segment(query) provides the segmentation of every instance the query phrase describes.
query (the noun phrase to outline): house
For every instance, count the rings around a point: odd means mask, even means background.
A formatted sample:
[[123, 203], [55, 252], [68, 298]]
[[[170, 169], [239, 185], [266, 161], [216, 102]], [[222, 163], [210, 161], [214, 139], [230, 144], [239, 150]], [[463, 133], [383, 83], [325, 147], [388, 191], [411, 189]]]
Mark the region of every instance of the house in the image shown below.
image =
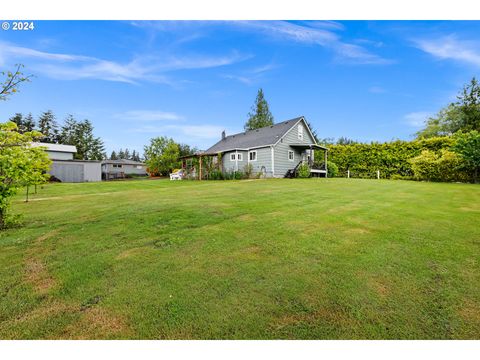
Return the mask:
[[274, 125], [227, 136], [224, 131], [220, 140], [204, 152], [183, 158], [183, 167], [188, 168], [188, 158], [199, 157], [199, 178], [204, 178], [207, 170], [205, 156], [215, 157], [213, 161], [217, 168], [223, 172], [245, 171], [246, 166], [250, 164], [255, 175], [259, 173], [266, 177], [295, 177], [299, 166], [303, 163], [308, 163], [310, 167], [312, 176], [327, 176], [327, 170], [325, 165], [321, 168], [314, 168], [314, 149], [324, 150], [324, 161], [326, 165], [327, 153], [327, 148], [318, 145], [304, 117], [302, 116], [275, 124]]
[[124, 159], [118, 160], [102, 160], [102, 177], [107, 180], [112, 179], [120, 178], [124, 178], [132, 175], [137, 176], [147, 176], [147, 170], [146, 164], [136, 161]]
[[78, 160], [74, 159], [74, 155], [77, 151], [75, 146], [59, 144], [41, 143], [32, 143], [32, 146], [37, 147], [44, 147], [52, 163], [49, 173], [51, 175], [62, 182], [92, 182], [101, 181], [101, 162], [93, 160]]

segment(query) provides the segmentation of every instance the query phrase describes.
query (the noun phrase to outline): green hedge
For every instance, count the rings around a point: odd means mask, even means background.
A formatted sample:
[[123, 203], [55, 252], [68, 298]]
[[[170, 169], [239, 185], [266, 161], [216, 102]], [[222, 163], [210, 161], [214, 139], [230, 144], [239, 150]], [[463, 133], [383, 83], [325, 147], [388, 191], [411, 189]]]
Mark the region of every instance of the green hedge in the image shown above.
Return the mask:
[[[414, 176], [411, 162], [409, 160], [420, 155], [423, 150], [429, 150], [439, 154], [443, 149], [449, 149], [453, 143], [452, 137], [434, 137], [436, 138], [423, 139], [411, 141], [403, 141], [399, 140], [385, 143], [363, 143], [344, 145], [329, 145], [328, 160], [334, 162], [338, 167], [339, 172], [338, 176], [345, 177], [349, 169], [351, 177], [362, 178], [376, 178], [376, 173], [379, 169], [381, 178], [401, 177], [410, 178]], [[321, 151], [317, 157], [323, 156]]]

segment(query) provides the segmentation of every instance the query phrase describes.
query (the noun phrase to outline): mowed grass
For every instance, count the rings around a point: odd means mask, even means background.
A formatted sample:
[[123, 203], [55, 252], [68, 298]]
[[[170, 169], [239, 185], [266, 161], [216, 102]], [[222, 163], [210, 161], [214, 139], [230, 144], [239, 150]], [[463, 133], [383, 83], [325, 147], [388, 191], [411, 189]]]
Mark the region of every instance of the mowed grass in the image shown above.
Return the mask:
[[273, 180], [201, 182], [140, 181], [47, 185], [27, 204], [20, 195], [14, 202], [13, 210], [24, 215], [23, 227], [0, 232], [0, 339], [119, 338], [142, 339], [480, 339], [480, 185], [341, 179]]

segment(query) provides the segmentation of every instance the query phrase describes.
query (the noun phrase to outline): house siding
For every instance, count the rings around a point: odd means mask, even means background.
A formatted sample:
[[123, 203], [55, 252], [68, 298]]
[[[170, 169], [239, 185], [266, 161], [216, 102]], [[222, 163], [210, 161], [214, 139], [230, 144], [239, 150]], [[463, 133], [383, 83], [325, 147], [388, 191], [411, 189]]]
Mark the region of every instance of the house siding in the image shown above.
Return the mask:
[[73, 160], [74, 158], [74, 153], [46, 150], [46, 151], [48, 155], [51, 160]]
[[230, 173], [228, 172], [233, 172], [237, 170], [242, 172], [244, 171], [244, 168], [247, 163], [247, 158], [248, 152], [246, 151], [240, 151], [240, 150], [236, 152], [243, 154], [242, 155], [242, 161], [238, 161], [238, 170], [236, 166], [237, 161], [234, 161], [230, 160], [230, 155], [236, 151], [225, 152], [222, 156], [223, 168], [223, 172]]
[[[303, 140], [298, 140], [298, 124], [292, 127], [278, 143], [274, 148], [274, 177], [284, 177], [288, 170], [294, 168], [302, 159], [302, 150], [290, 146], [289, 144], [315, 144], [315, 142], [308, 131], [305, 123], [303, 120], [298, 123], [303, 125], [304, 128], [303, 133]], [[288, 160], [288, 151], [290, 150], [294, 151], [294, 160], [292, 161]]]
[[137, 170], [136, 166], [138, 165], [122, 164], [121, 168], [117, 167], [113, 167], [113, 164], [107, 164], [109, 163], [105, 164], [102, 164], [102, 172], [105, 173], [118, 173], [131, 174], [142, 175], [146, 174], [146, 166], [142, 166], [142, 168]]

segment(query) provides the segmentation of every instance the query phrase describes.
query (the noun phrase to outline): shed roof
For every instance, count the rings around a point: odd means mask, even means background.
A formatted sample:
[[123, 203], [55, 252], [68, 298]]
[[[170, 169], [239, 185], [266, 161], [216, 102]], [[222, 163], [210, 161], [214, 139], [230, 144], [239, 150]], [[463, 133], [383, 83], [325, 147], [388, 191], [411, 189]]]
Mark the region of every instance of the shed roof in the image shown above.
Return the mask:
[[249, 149], [273, 145], [291, 129], [296, 123], [305, 118], [301, 116], [275, 124], [274, 125], [227, 136], [205, 151], [206, 154], [210, 154], [238, 149]]
[[104, 160], [103, 159], [102, 164], [114, 164], [131, 165], [145, 165], [144, 163], [127, 159], [120, 159], [118, 160]]
[[47, 143], [37, 142], [33, 142], [32, 145], [34, 147], [45, 147], [47, 151], [63, 152], [70, 153], [76, 153], [77, 151], [76, 147], [72, 145], [57, 144]]

